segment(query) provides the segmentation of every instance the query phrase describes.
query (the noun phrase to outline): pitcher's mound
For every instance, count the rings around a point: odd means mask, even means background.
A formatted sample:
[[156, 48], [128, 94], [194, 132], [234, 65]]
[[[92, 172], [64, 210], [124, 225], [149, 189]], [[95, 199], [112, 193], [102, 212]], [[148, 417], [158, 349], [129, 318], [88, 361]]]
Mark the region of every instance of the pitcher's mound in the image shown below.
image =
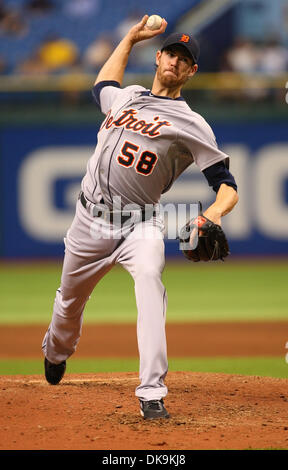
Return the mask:
[[169, 391], [164, 403], [171, 415], [170, 420], [143, 421], [139, 413], [138, 401], [134, 395], [135, 389], [139, 382], [137, 373], [84, 374], [80, 375], [67, 374], [59, 385], [53, 386], [46, 383], [42, 376], [0, 376], [0, 408], [1, 434], [0, 449], [61, 450], [69, 449], [76, 450], [96, 449], [107, 450], [153, 450], [234, 449], [288, 449], [288, 384], [286, 379], [206, 373], [170, 372], [166, 381]]

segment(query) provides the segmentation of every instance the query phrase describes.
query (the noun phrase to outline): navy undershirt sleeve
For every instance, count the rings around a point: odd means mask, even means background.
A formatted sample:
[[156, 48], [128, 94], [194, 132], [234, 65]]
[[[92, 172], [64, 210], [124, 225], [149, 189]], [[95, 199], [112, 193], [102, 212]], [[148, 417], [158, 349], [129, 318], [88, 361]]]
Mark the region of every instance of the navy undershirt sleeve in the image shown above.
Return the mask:
[[111, 81], [105, 80], [107, 81], [102, 81], [98, 83], [93, 87], [92, 92], [93, 97], [100, 109], [100, 93], [103, 88], [107, 86], [113, 86], [119, 88], [120, 88], [120, 86], [119, 82], [115, 81]]
[[224, 161], [221, 161], [203, 170], [203, 174], [204, 174], [208, 182], [209, 186], [212, 186], [214, 191], [217, 193], [222, 183], [226, 183], [225, 184], [232, 187], [237, 191], [237, 185], [233, 176], [230, 172], [226, 165]]

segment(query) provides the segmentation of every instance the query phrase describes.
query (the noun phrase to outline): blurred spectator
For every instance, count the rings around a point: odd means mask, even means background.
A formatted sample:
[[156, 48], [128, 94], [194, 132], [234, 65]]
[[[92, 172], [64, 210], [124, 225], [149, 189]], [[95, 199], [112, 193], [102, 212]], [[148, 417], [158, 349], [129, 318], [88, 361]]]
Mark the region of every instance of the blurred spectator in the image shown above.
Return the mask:
[[16, 36], [25, 36], [29, 30], [27, 25], [21, 17], [18, 11], [4, 7], [4, 1], [0, 0], [0, 33], [5, 34]]
[[99, 70], [109, 57], [113, 51], [114, 45], [110, 35], [103, 34], [90, 44], [84, 53], [82, 62], [84, 67], [95, 71]]
[[25, 8], [29, 13], [36, 14], [44, 14], [51, 11], [55, 6], [52, 0], [30, 0], [26, 6], [25, 4]]
[[267, 75], [275, 75], [287, 71], [288, 59], [288, 53], [286, 48], [276, 39], [271, 39], [264, 43], [257, 44], [245, 39], [237, 39], [231, 49], [228, 50], [224, 58], [224, 62], [222, 65], [222, 70], [229, 70], [240, 73], [261, 73]]
[[[263, 45], [262, 55], [260, 61], [260, 70], [263, 76], [272, 79], [272, 80], [281, 74], [287, 72], [288, 68], [288, 54], [287, 50], [278, 40], [274, 38], [267, 41], [267, 43]], [[281, 102], [283, 102], [283, 90], [282, 86], [279, 87], [275, 86], [267, 89], [267, 97], [271, 100]]]
[[99, 0], [69, 0], [65, 2], [64, 9], [65, 14], [76, 17], [87, 17], [91, 15], [93, 15], [98, 11], [99, 7]]
[[223, 76], [222, 80], [223, 90], [222, 95], [233, 97], [244, 98], [255, 100], [270, 98], [277, 95], [265, 78], [271, 78], [287, 71], [288, 55], [286, 48], [280, 44], [276, 39], [270, 40], [265, 44], [258, 44], [246, 39], [238, 38], [230, 49], [226, 53], [221, 65], [221, 72], [234, 72], [242, 75], [242, 90], [231, 89], [231, 78]]
[[221, 79], [222, 88], [219, 92], [219, 96], [230, 99], [243, 100], [241, 99], [256, 100], [263, 99], [266, 94], [266, 90], [261, 87], [259, 80], [255, 75], [259, 70], [259, 51], [254, 42], [244, 38], [236, 38], [233, 45], [225, 54], [221, 64], [220, 71], [225, 72], [232, 72], [243, 75], [240, 81], [235, 80], [231, 77], [226, 75], [221, 76], [220, 81]]
[[263, 74], [270, 76], [274, 76], [286, 72], [288, 68], [288, 52], [286, 48], [276, 39], [270, 39], [263, 47], [262, 54], [260, 60], [260, 69]]
[[46, 66], [49, 71], [56, 71], [60, 69], [72, 66], [76, 64], [78, 59], [78, 49], [75, 43], [70, 40], [63, 38], [48, 38], [40, 48], [39, 47], [38, 54], [41, 62]]
[[259, 54], [257, 49], [254, 43], [248, 39], [242, 38], [237, 38], [231, 48], [226, 52], [222, 66], [222, 70], [232, 71], [239, 73], [253, 73], [258, 70], [259, 58]]
[[64, 71], [68, 68], [75, 66], [78, 62], [79, 55], [77, 47], [73, 42], [64, 38], [50, 37], [44, 41], [44, 42], [32, 56], [21, 64], [18, 69], [18, 72], [27, 73], [51, 73]]

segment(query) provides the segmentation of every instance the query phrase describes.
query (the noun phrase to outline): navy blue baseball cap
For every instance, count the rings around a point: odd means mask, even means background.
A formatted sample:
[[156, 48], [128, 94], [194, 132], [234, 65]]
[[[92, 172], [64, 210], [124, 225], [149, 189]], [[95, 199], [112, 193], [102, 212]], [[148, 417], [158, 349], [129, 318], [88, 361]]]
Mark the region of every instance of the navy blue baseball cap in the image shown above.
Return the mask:
[[195, 65], [197, 63], [199, 58], [200, 52], [200, 48], [198, 43], [196, 39], [192, 36], [187, 34], [179, 33], [173, 33], [167, 37], [162, 46], [161, 51], [162, 51], [170, 46], [175, 45], [179, 45], [183, 46], [187, 50], [194, 61]]

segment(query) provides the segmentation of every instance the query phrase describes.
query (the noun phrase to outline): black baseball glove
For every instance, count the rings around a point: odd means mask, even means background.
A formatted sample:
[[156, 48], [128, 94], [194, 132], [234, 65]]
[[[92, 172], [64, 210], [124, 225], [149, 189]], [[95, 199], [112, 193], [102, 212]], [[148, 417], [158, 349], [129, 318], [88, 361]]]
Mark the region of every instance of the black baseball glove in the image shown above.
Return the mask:
[[194, 262], [205, 261], [211, 261], [222, 260], [230, 254], [229, 245], [225, 234], [220, 225], [214, 223], [203, 215], [201, 210], [200, 215], [187, 223], [180, 231], [179, 235], [180, 249], [185, 257], [189, 260]]

